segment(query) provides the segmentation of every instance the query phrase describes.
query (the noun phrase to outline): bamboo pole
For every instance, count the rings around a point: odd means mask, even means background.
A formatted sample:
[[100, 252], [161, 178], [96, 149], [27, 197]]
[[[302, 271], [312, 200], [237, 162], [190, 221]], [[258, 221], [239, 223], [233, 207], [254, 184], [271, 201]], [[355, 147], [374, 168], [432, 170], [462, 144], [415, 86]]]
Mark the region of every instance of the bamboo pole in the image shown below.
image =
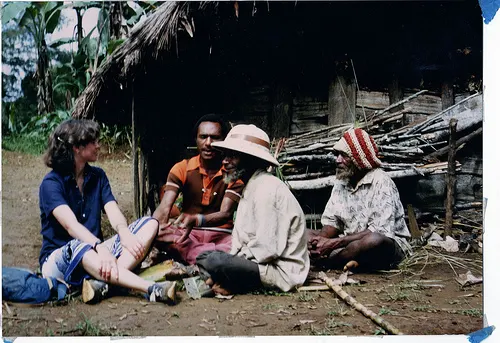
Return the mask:
[[454, 198], [456, 179], [456, 167], [455, 163], [456, 147], [456, 130], [458, 121], [454, 117], [449, 122], [450, 130], [448, 160], [447, 186], [446, 209], [445, 224], [444, 233], [445, 237], [447, 236], [451, 236], [453, 221], [453, 214]]
[[372, 311], [368, 309], [343, 290], [341, 286], [335, 285], [332, 279], [328, 278], [324, 272], [320, 272], [318, 276], [323, 281], [343, 300], [348, 304], [360, 312], [366, 317], [370, 319], [378, 325], [392, 334], [397, 335], [403, 335], [403, 333], [398, 329], [376, 314]]
[[373, 118], [377, 117], [386, 112], [407, 102], [428, 91], [426, 90], [422, 90], [406, 98], [391, 105], [384, 109], [379, 111], [375, 111], [372, 115], [372, 120], [374, 120]]

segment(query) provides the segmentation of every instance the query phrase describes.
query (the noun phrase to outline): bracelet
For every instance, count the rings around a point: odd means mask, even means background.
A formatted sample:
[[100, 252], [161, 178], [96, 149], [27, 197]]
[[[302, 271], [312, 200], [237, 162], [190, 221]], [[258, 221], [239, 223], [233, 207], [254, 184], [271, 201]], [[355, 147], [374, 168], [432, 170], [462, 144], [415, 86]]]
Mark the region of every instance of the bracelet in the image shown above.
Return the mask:
[[196, 216], [197, 218], [196, 226], [201, 227], [205, 224], [206, 220], [205, 222], [205, 216], [201, 214], [197, 214]]
[[95, 241], [92, 247], [92, 249], [96, 251], [97, 244], [98, 245], [102, 243], [101, 240], [96, 240], [98, 241]]

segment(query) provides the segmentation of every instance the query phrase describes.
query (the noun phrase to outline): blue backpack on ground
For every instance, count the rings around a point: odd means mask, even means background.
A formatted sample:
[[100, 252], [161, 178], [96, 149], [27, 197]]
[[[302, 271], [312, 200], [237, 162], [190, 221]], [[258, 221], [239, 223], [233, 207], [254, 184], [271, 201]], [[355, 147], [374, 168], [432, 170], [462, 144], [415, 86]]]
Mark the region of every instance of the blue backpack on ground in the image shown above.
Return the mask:
[[2, 270], [2, 294], [3, 300], [8, 301], [31, 304], [38, 304], [50, 301], [64, 299], [68, 289], [66, 285], [54, 278], [42, 278], [27, 270], [18, 268], [4, 267]]

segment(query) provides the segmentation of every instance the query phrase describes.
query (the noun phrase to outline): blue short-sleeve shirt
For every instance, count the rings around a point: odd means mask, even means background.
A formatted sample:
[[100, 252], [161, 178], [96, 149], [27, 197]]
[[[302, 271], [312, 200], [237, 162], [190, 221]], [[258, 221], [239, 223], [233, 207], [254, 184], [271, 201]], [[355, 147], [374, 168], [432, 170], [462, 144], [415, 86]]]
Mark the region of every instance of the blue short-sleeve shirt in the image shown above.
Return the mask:
[[101, 213], [104, 209], [104, 205], [115, 200], [108, 179], [103, 169], [86, 164], [84, 171], [83, 196], [79, 189], [73, 175], [63, 175], [53, 170], [44, 177], [39, 189], [39, 199], [41, 223], [41, 232], [43, 239], [39, 260], [41, 266], [52, 252], [73, 239], [52, 214], [53, 209], [61, 205], [68, 205], [75, 215], [78, 221], [97, 237], [102, 240], [101, 219]]

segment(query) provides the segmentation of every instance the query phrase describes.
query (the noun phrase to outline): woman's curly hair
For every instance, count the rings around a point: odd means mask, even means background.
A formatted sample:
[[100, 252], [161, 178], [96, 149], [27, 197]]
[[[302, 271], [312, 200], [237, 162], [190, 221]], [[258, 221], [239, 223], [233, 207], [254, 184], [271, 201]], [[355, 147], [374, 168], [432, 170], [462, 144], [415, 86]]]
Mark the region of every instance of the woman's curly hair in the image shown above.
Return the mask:
[[53, 131], [48, 140], [48, 146], [44, 156], [44, 163], [49, 167], [63, 174], [69, 174], [73, 173], [75, 167], [73, 147], [84, 146], [99, 139], [100, 129], [98, 123], [91, 120], [83, 119], [70, 119], [63, 122]]

